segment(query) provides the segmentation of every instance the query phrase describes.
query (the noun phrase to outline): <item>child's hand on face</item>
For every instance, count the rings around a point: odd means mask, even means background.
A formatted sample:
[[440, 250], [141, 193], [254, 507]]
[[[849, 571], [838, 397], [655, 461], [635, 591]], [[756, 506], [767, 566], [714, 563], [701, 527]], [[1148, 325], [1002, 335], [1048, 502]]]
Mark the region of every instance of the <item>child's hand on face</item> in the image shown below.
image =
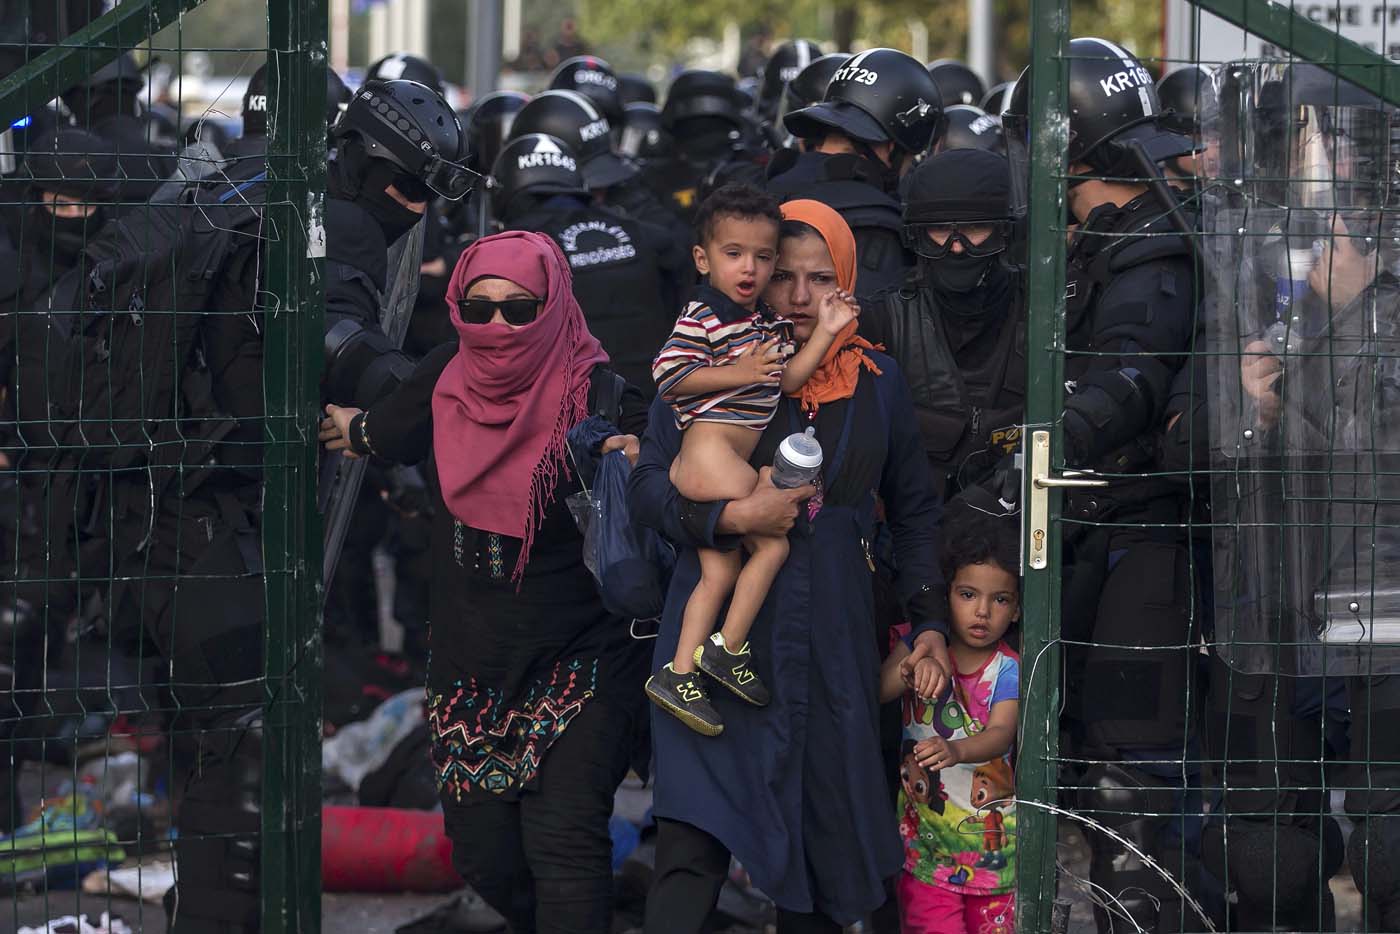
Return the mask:
[[762, 343], [753, 345], [746, 351], [738, 356], [732, 365], [740, 368], [740, 372], [745, 378], [745, 384], [780, 383], [784, 366], [781, 343], [777, 338]]
[[931, 770], [937, 770], [949, 768], [960, 763], [961, 759], [956, 747], [940, 735], [918, 742], [913, 750], [919, 764]]
[[837, 336], [852, 321], [859, 317], [860, 307], [856, 299], [849, 293], [840, 289], [835, 289], [822, 297], [818, 310], [818, 323], [823, 332], [833, 337]]

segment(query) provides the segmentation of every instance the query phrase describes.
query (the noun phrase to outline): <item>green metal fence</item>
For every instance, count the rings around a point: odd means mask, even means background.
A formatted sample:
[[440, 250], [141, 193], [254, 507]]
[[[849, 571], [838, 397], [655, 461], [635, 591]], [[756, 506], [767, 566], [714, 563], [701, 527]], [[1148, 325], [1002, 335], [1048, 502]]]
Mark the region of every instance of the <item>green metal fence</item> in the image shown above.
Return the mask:
[[[1373, 24], [1386, 49], [1391, 3], [1296, 5], [1255, 0], [1192, 0], [1190, 50], [1169, 58], [1140, 56], [1154, 79], [1183, 66], [1202, 65], [1213, 73], [1196, 178], [1179, 195], [1195, 224], [1197, 318], [1184, 366], [1201, 368], [1188, 403], [1203, 415], [1186, 431], [1191, 463], [1174, 463], [1157, 452], [1146, 467], [1076, 476], [1063, 453], [1067, 362], [1105, 350], [1071, 343], [1076, 314], [1066, 293], [1066, 255], [1077, 241], [1068, 202], [1071, 37], [1097, 35], [1095, 24], [1072, 22], [1065, 0], [1032, 0], [1027, 283], [1029, 373], [1024, 530], [1023, 725], [1018, 745], [1019, 925], [1022, 931], [1102, 930], [1397, 930], [1400, 877], [1392, 872], [1396, 818], [1395, 657], [1391, 576], [1397, 532], [1395, 375], [1400, 366], [1395, 275], [1400, 66], [1344, 37], [1345, 26]], [[1176, 541], [1189, 563], [1190, 611], [1173, 638], [1149, 643], [1095, 639], [1093, 621], [1065, 615], [1088, 535]], [[1127, 707], [1134, 687], [1149, 695], [1151, 659], [1187, 656], [1172, 704], [1188, 724], [1173, 742], [1108, 748], [1085, 739], [1086, 653], [1116, 657]], [[1147, 480], [1179, 484], [1182, 508], [1174, 518], [1087, 517], [1065, 509], [1064, 477], [1107, 482], [1107, 490]], [[1226, 52], [1201, 54], [1224, 24], [1240, 27], [1272, 48], [1238, 39]], [[1135, 900], [1159, 906], [1180, 895], [1180, 910], [1150, 926], [1128, 906]], [[1286, 142], [1311, 124], [1319, 133], [1310, 156]], [[1106, 771], [1121, 779], [1111, 795], [1093, 777]], [[1313, 99], [1296, 89], [1316, 65]], [[1262, 390], [1248, 378], [1257, 365], [1271, 373]], [[1148, 179], [1133, 172], [1105, 180], [1135, 185]], [[1365, 199], [1355, 200], [1362, 171], [1372, 183]], [[1301, 273], [1276, 272], [1276, 263], [1305, 264]], [[1301, 189], [1326, 196], [1310, 203], [1294, 199]], [[1094, 865], [1095, 843], [1115, 860]], [[1360, 286], [1343, 289], [1348, 262]]]
[[[62, 914], [116, 912], [135, 930], [166, 930], [161, 905], [111, 898], [103, 869], [141, 866], [145, 889], [161, 885], [159, 868], [174, 852], [187, 916], [226, 894], [212, 877], [197, 879], [189, 853], [252, 851], [261, 866], [229, 870], [228, 892], [244, 886], [258, 906], [244, 921], [267, 932], [320, 930], [320, 534], [314, 494], [323, 297], [327, 18], [325, 0], [122, 0], [104, 14], [102, 3], [26, 0], [0, 5], [0, 53], [10, 64], [0, 89], [0, 203], [10, 253], [0, 251], [0, 467], [1, 651], [6, 672], [0, 682], [0, 807], [8, 836], [0, 839], [0, 887], [14, 894], [0, 913], [0, 929], [39, 924]], [[93, 78], [114, 73], [116, 95], [141, 86], [139, 109], [165, 121], [144, 124], [167, 156], [153, 164], [147, 150], [103, 124], [116, 147], [110, 168], [53, 176], [37, 147], [49, 123], [93, 128], [104, 118]], [[268, 130], [264, 174], [183, 147], [241, 108], [240, 87], [266, 61]], [[219, 239], [245, 266], [209, 271], [211, 285], [186, 281], [197, 258], [152, 238], [162, 223], [201, 244]], [[136, 234], [135, 290], [111, 290], [124, 279], [92, 252], [120, 219]], [[219, 368], [251, 359], [256, 408], [229, 402]], [[214, 827], [191, 815], [242, 795], [261, 798], [261, 811]], [[261, 774], [194, 791], [219, 761], [253, 762]], [[189, 179], [155, 195], [140, 185], [174, 168]], [[237, 567], [208, 561], [220, 541], [243, 558]], [[236, 229], [219, 230], [242, 201], [257, 211]], [[225, 332], [241, 335], [232, 355], [213, 347]], [[162, 80], [111, 70], [122, 59]], [[74, 153], [60, 143], [47, 154], [72, 167]], [[209, 61], [225, 87], [197, 80]], [[64, 232], [79, 237], [75, 257], [59, 241]], [[248, 33], [251, 22], [257, 42], [218, 40]], [[152, 305], [146, 299], [171, 291], [177, 299]]]

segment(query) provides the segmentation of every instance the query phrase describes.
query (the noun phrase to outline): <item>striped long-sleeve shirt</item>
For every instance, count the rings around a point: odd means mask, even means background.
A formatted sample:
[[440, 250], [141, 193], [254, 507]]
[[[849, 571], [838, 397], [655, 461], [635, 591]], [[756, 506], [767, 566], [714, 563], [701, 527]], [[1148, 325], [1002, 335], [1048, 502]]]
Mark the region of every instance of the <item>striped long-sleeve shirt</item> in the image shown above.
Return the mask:
[[792, 340], [792, 323], [775, 315], [762, 303], [751, 313], [711, 286], [700, 286], [695, 299], [687, 304], [678, 318], [670, 336], [653, 363], [653, 376], [659, 391], [671, 404], [678, 426], [683, 429], [695, 420], [737, 423], [761, 431], [771, 420], [782, 393], [777, 384], [754, 384], [711, 394], [701, 394], [673, 397], [674, 388], [696, 370], [703, 367], [728, 365], [754, 345], [776, 338], [786, 341]]

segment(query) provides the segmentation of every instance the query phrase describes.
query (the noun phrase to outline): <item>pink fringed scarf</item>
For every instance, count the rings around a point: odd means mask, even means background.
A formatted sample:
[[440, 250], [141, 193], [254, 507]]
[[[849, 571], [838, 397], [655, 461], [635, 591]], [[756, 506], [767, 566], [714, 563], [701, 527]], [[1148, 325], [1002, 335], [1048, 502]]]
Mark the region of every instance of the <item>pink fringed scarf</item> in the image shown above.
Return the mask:
[[[511, 580], [520, 581], [533, 541], [562, 470], [568, 475], [565, 453], [567, 431], [586, 417], [591, 368], [609, 358], [588, 330], [581, 309], [572, 292], [572, 276], [566, 259], [552, 238], [533, 232], [511, 231], [477, 240], [458, 260], [447, 291], [449, 314], [460, 339], [459, 350], [439, 377], [433, 396], [433, 447], [444, 500], [453, 516], [469, 527], [522, 539], [522, 548]], [[469, 325], [462, 321], [457, 304], [473, 281], [490, 277], [506, 278], [545, 300], [535, 321], [517, 330], [502, 324]]]

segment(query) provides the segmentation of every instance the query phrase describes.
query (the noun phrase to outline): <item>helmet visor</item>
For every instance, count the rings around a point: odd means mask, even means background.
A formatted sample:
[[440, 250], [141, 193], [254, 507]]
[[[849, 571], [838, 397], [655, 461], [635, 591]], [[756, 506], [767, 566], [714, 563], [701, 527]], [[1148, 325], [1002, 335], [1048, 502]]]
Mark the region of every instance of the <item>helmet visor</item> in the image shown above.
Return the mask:
[[450, 201], [460, 201], [474, 186], [481, 175], [461, 164], [432, 156], [425, 165], [423, 171], [423, 181], [433, 192]]

